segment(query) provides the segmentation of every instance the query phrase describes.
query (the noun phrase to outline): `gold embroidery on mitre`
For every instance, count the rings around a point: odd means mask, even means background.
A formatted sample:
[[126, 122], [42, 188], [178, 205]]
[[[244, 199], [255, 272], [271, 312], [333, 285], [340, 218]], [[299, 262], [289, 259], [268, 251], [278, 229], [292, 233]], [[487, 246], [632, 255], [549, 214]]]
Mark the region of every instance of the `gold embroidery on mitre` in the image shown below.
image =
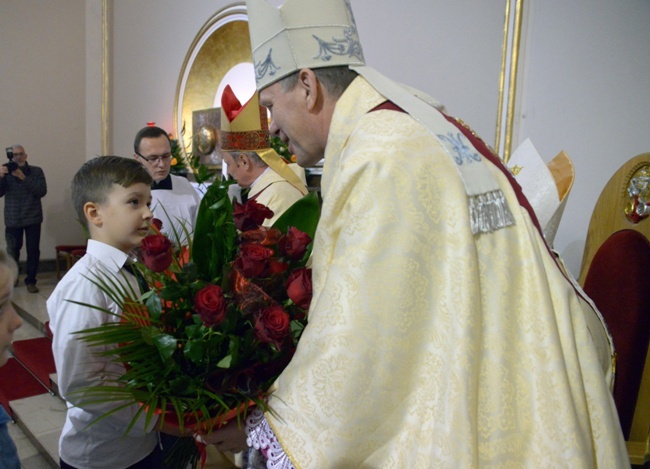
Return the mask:
[[316, 68], [336, 66], [364, 66], [365, 62], [351, 5], [350, 0], [288, 0], [279, 7], [272, 6], [265, 0], [247, 0], [247, 10], [256, 83], [259, 90], [302, 68]]
[[229, 132], [223, 131], [222, 134], [223, 141], [222, 148], [227, 151], [254, 151], [256, 150], [270, 148], [270, 135], [268, 130], [255, 130], [254, 131], [234, 132]]

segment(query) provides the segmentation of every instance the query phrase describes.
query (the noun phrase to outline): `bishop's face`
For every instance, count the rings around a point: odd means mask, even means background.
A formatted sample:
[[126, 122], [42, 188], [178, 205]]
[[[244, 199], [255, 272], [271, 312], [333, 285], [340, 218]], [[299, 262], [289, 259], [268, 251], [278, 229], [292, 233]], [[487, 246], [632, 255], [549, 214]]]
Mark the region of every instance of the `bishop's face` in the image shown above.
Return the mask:
[[277, 82], [260, 91], [260, 104], [268, 108], [271, 115], [271, 123], [269, 128], [271, 135], [277, 136], [287, 145], [290, 152], [296, 156], [297, 163], [303, 167], [313, 166], [323, 158], [327, 139], [322, 137], [319, 126], [319, 116], [310, 110], [307, 104], [305, 89], [298, 85], [288, 91], [283, 90], [281, 82]]
[[222, 151], [223, 159], [227, 166], [227, 170], [230, 176], [237, 181], [238, 184], [243, 188], [248, 188], [254, 182], [258, 175], [251, 171], [249, 166], [251, 163], [249, 159], [246, 155], [239, 153]]

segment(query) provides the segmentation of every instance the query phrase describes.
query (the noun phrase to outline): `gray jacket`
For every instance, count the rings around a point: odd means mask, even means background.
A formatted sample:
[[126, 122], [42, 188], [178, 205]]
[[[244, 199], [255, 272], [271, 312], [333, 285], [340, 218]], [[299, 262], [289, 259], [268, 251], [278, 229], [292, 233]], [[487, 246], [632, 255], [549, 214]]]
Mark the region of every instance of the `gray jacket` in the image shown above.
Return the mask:
[[0, 197], [5, 196], [5, 226], [12, 228], [19, 228], [42, 223], [43, 219], [43, 214], [41, 198], [45, 196], [47, 192], [47, 187], [45, 177], [41, 168], [34, 166], [30, 166], [26, 163], [21, 169], [25, 176], [23, 181], [16, 177], [9, 174], [0, 179]]

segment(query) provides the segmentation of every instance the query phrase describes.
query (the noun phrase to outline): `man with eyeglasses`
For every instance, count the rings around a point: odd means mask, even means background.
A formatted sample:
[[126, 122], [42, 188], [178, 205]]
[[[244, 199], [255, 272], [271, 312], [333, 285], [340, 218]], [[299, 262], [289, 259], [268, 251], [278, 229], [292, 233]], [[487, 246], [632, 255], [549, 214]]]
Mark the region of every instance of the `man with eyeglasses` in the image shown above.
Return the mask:
[[201, 198], [196, 190], [186, 178], [170, 174], [171, 162], [171, 144], [168, 133], [164, 130], [155, 126], [148, 126], [141, 129], [136, 135], [134, 142], [135, 159], [139, 161], [147, 170], [154, 180], [152, 187], [152, 209], [154, 216], [163, 222], [162, 230], [171, 240], [182, 244], [186, 243], [185, 231], [193, 232], [196, 217]]
[[[27, 254], [25, 283], [30, 293], [39, 293], [36, 277], [38, 271], [40, 256], [40, 247], [41, 225], [43, 221], [43, 212], [41, 200], [47, 193], [47, 186], [43, 171], [40, 167], [32, 166], [27, 163], [27, 155], [22, 145], [12, 145], [13, 156], [10, 160], [17, 164], [17, 168], [11, 171], [7, 165], [0, 166], [0, 197], [5, 196], [5, 234], [7, 246], [7, 251], [18, 264], [23, 242], [23, 232], [24, 234]], [[18, 277], [14, 285], [18, 287]]]

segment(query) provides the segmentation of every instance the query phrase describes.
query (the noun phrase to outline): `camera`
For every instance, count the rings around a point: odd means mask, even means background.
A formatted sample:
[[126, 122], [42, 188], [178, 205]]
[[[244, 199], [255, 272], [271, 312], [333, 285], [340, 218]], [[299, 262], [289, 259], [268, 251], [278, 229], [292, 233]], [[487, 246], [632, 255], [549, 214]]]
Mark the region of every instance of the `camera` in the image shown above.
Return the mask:
[[18, 164], [12, 161], [10, 161], [2, 165], [5, 166], [8, 168], [9, 175], [15, 171], [19, 168]]
[[13, 147], [7, 147], [6, 149], [6, 153], [8, 160], [10, 161], [2, 165], [7, 167], [9, 174], [13, 173], [17, 168], [18, 170], [18, 164], [12, 161], [14, 155], [13, 154]]

